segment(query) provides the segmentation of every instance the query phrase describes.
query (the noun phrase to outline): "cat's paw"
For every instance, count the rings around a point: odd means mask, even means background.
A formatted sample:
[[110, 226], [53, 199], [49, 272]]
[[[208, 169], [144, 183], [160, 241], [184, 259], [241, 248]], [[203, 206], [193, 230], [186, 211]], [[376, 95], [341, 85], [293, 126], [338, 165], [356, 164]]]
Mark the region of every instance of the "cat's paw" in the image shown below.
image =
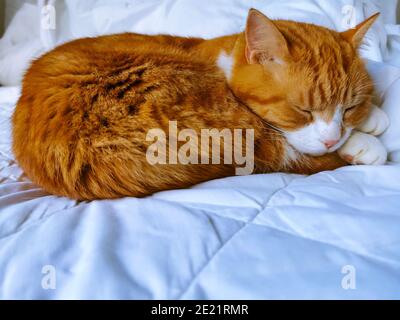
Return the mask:
[[346, 161], [351, 164], [374, 165], [382, 165], [386, 163], [387, 159], [387, 152], [383, 144], [373, 135], [360, 132], [354, 131], [350, 137], [347, 141], [338, 151], [339, 155]]
[[386, 113], [381, 109], [376, 106], [373, 106], [369, 115], [369, 116], [365, 122], [357, 128], [357, 130], [376, 136], [382, 134], [389, 126], [390, 122], [388, 117]]

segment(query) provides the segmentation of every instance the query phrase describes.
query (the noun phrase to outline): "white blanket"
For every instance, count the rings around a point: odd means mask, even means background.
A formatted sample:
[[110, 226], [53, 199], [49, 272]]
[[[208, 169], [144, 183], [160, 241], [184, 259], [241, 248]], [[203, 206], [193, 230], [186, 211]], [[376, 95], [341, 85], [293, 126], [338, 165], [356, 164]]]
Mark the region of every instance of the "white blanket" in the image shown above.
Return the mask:
[[[48, 194], [24, 178], [11, 153], [10, 119], [19, 91], [18, 87], [0, 88], [0, 299], [76, 299], [80, 298], [179, 299], [222, 299], [305, 298], [328, 299], [400, 298], [400, 166], [393, 163], [400, 160], [400, 114], [397, 107], [400, 96], [400, 70], [381, 61], [368, 64], [378, 89], [377, 102], [390, 114], [392, 125], [381, 138], [389, 150], [393, 162], [385, 167], [352, 166], [307, 177], [280, 173], [227, 178], [208, 182], [190, 189], [163, 192], [144, 199], [127, 198], [110, 201], [77, 202]], [[371, 37], [376, 45], [365, 48], [365, 57], [384, 56], [384, 50], [380, 50], [382, 37]], [[159, 7], [159, 19], [164, 14], [168, 3], [177, 11], [181, 1], [165, 1], [165, 6]], [[237, 12], [247, 11], [242, 1], [237, 1]], [[207, 13], [206, 6], [199, 6], [199, 11]], [[309, 1], [308, 10], [317, 1]], [[288, 1], [279, 8], [286, 10]], [[279, 1], [271, 1], [277, 9]]]

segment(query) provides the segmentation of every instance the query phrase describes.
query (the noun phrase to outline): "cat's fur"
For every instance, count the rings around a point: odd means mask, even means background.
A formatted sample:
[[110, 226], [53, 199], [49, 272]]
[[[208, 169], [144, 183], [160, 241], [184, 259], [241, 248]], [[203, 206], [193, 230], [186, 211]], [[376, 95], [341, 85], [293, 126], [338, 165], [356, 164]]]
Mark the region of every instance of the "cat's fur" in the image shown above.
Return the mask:
[[202, 165], [191, 164], [151, 165], [146, 159], [146, 150], [152, 142], [146, 142], [146, 132], [154, 127], [168, 132], [168, 120], [177, 120], [179, 129], [190, 128], [198, 132], [203, 128], [253, 128], [255, 132], [255, 156], [256, 172], [292, 172], [309, 174], [346, 165], [343, 159], [352, 162], [359, 152], [353, 154], [355, 146], [341, 156], [335, 151], [344, 144], [352, 129], [362, 125], [370, 112], [372, 88], [371, 80], [357, 54], [357, 47], [376, 16], [343, 34], [313, 25], [288, 21], [271, 21], [256, 10], [251, 10], [244, 33], [208, 40], [167, 36], [148, 36], [129, 33], [76, 40], [62, 45], [33, 62], [23, 81], [23, 90], [13, 118], [13, 149], [18, 163], [32, 180], [52, 193], [78, 199], [115, 198], [125, 196], [145, 196], [161, 190], [187, 187], [203, 181], [233, 175], [236, 164]]

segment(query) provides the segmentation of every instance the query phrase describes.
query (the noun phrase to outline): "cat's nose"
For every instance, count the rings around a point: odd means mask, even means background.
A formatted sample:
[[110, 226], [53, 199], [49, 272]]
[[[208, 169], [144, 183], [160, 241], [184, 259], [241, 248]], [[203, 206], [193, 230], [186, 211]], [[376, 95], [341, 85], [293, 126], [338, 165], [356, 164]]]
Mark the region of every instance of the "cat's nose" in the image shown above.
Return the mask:
[[328, 140], [323, 142], [324, 144], [328, 149], [336, 145], [339, 141], [340, 140]]

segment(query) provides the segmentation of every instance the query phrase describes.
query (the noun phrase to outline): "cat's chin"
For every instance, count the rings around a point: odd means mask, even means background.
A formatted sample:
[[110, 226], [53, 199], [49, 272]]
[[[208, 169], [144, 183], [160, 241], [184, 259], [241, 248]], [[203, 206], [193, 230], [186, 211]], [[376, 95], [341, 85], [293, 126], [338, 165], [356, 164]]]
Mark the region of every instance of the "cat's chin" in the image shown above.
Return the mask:
[[328, 150], [324, 151], [318, 152], [303, 152], [304, 154], [315, 157], [322, 156], [328, 153], [330, 153], [330, 151]]
[[323, 144], [317, 141], [313, 141], [307, 142], [292, 138], [294, 137], [289, 135], [286, 136], [288, 144], [294, 149], [298, 152], [307, 155], [315, 157], [323, 156], [324, 155], [338, 151], [344, 144], [348, 139], [352, 131], [352, 128], [346, 128], [344, 135], [340, 138], [339, 142], [330, 148], [326, 148]]
[[314, 148], [305, 146], [306, 145], [301, 145], [290, 143], [287, 144], [296, 151], [302, 154], [303, 154], [315, 157], [324, 155], [331, 152], [329, 149], [325, 148], [322, 146], [314, 146]]
[[340, 148], [335, 146], [335, 147], [319, 151], [311, 151], [301, 152], [307, 155], [315, 157], [327, 155], [326, 154], [332, 153], [338, 150]]
[[338, 150], [343, 143], [341, 141], [338, 145], [328, 149], [315, 151], [309, 151], [301, 152], [307, 155], [315, 157], [322, 156], [327, 154], [332, 153]]

